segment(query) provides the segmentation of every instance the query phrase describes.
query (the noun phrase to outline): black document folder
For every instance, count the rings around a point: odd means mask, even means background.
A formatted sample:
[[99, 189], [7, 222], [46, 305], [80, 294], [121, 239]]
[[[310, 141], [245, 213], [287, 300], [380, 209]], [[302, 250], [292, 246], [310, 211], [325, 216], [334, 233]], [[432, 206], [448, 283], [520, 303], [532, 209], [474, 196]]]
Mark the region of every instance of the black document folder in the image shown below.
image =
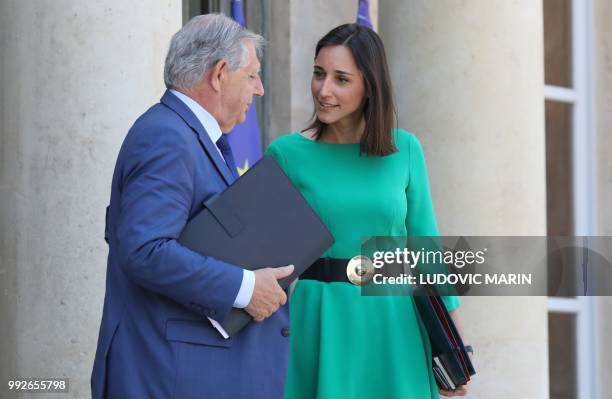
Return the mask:
[[[196, 252], [251, 270], [267, 267], [277, 267], [292, 264], [296, 267], [292, 275], [278, 282], [285, 289], [334, 243], [333, 237], [298, 190], [294, 186], [272, 157], [266, 156], [256, 164], [226, 190], [205, 202], [205, 208], [188, 222], [178, 240], [183, 245]], [[252, 320], [245, 310], [233, 308], [221, 325], [230, 336], [236, 333]]]
[[429, 336], [432, 352], [432, 366], [437, 383], [442, 389], [453, 390], [458, 386], [466, 384], [475, 371], [458, 331], [443, 302], [433, 286], [418, 287], [419, 292], [416, 292], [414, 297], [417, 308]]

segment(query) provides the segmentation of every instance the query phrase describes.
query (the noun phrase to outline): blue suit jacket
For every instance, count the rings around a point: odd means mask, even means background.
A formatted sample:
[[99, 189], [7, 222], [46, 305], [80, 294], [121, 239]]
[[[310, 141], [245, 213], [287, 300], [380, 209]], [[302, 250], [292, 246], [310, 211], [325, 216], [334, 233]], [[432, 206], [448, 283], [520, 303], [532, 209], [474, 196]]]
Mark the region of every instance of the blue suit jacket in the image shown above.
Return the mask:
[[234, 178], [194, 113], [168, 90], [158, 103], [145, 112], [132, 126], [122, 145], [115, 168], [106, 223], [106, 238], [109, 243], [105, 300], [91, 382], [92, 398], [282, 398], [284, 389], [289, 342], [288, 333], [289, 321], [287, 304], [262, 323], [253, 323], [227, 341], [212, 327], [206, 316], [222, 321], [231, 309], [242, 281], [242, 269], [214, 258], [199, 255], [178, 244], [176, 240], [189, 219], [201, 210], [204, 201], [227, 188]]

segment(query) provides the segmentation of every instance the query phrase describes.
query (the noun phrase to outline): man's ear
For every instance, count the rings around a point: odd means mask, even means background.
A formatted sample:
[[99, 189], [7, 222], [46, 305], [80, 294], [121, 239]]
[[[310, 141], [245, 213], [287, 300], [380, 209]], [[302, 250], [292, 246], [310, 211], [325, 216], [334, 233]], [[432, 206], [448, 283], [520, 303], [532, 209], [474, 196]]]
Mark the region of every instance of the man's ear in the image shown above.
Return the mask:
[[211, 74], [211, 85], [216, 92], [218, 92], [221, 90], [221, 86], [224, 82], [227, 76], [228, 68], [227, 62], [224, 59], [220, 60], [213, 66]]

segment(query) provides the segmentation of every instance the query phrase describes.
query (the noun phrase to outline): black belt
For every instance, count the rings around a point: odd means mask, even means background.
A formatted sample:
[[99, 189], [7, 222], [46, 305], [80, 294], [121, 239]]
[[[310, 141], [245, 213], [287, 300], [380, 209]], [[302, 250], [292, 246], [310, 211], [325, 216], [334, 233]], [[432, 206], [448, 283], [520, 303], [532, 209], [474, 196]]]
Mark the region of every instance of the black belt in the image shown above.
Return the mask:
[[342, 282], [351, 283], [347, 276], [347, 266], [350, 259], [324, 258], [320, 258], [312, 264], [299, 278], [302, 279], [316, 280], [324, 282]]
[[327, 258], [321, 258], [314, 262], [300, 277], [300, 279], [306, 279], [315, 280], [323, 282], [344, 282], [357, 285], [368, 284], [376, 272], [386, 276], [400, 276], [404, 271], [404, 264], [387, 264], [384, 270], [375, 271], [375, 267], [369, 258], [361, 255], [349, 259]]

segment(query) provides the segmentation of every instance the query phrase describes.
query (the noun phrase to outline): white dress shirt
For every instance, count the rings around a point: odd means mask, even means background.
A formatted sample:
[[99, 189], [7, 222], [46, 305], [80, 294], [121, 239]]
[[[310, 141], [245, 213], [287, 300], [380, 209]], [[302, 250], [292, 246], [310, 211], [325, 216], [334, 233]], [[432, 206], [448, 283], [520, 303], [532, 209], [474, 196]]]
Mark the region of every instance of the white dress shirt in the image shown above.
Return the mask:
[[[223, 156], [216, 144], [217, 141], [223, 134], [218, 123], [211, 114], [207, 111], [198, 103], [188, 96], [175, 90], [170, 90], [170, 92], [180, 99], [194, 114], [204, 128], [205, 131], [215, 145], [215, 147], [224, 160]], [[238, 293], [234, 302], [233, 306], [237, 308], [245, 308], [250, 301], [253, 293], [255, 282], [255, 276], [253, 271], [243, 269], [243, 279]], [[211, 322], [221, 333], [226, 339], [229, 336], [217, 321], [209, 318]]]

